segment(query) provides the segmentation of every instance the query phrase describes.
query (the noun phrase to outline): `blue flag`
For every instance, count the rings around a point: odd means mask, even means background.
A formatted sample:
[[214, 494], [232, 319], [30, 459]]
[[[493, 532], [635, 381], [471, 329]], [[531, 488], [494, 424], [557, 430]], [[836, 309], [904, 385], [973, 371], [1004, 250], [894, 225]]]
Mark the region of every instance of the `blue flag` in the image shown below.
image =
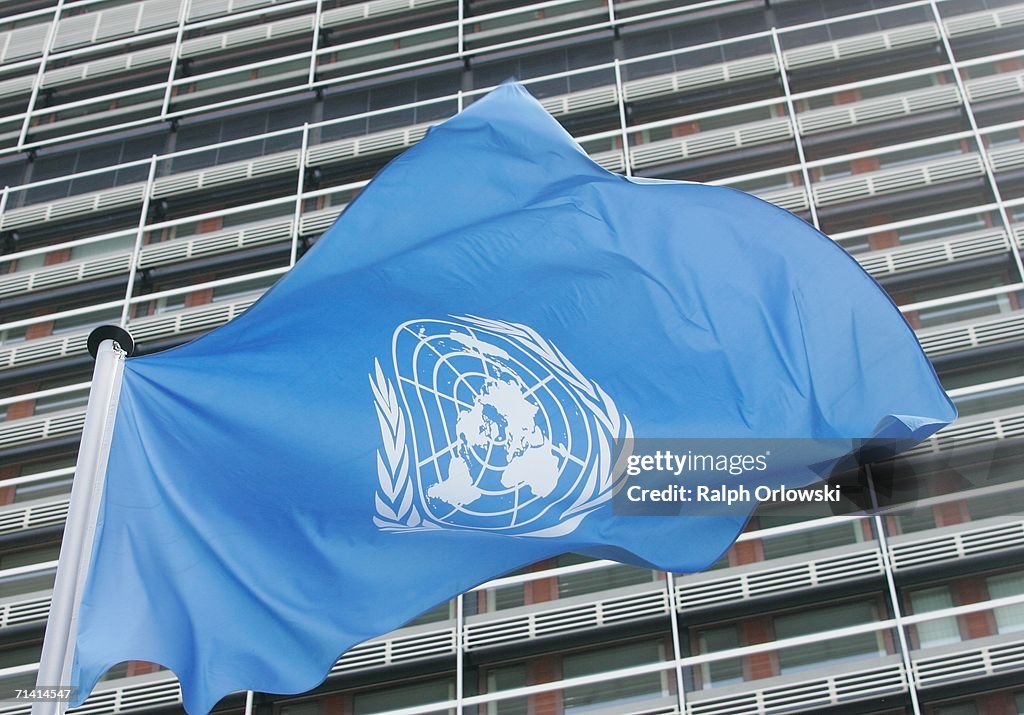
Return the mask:
[[106, 669], [126, 659], [158, 662], [177, 673], [189, 713], [204, 713], [232, 690], [301, 693], [319, 684], [341, 653], [476, 585], [528, 563], [571, 550], [683, 573], [713, 564], [739, 533], [753, 505], [719, 513], [624, 517], [612, 509], [623, 454], [631, 440], [678, 437], [872, 439], [905, 448], [956, 417], [913, 333], [881, 289], [836, 244], [784, 210], [737, 191], [695, 184], [628, 179], [599, 168], [523, 88], [509, 83], [441, 125], [382, 171], [297, 266], [241, 317], [181, 348], [127, 360], [88, 581], [81, 599], [73, 678], [82, 701]]

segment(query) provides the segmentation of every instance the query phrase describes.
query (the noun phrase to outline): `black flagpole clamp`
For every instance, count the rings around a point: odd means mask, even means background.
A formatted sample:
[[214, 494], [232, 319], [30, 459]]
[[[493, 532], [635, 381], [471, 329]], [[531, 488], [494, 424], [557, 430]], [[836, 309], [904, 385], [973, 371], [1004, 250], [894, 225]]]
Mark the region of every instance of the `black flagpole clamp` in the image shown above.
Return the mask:
[[104, 325], [98, 327], [91, 332], [87, 341], [87, 346], [89, 354], [95, 359], [100, 345], [106, 340], [113, 340], [129, 357], [134, 354], [135, 344], [134, 340], [128, 331], [116, 325]]

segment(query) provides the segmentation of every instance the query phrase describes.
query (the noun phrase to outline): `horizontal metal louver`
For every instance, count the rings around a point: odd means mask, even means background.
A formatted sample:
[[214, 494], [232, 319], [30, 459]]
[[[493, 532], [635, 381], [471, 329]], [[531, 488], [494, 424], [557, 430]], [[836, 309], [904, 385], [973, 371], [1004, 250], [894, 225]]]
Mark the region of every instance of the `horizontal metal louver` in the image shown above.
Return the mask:
[[936, 686], [950, 682], [957, 682], [996, 675], [1002, 673], [1024, 669], [1024, 640], [1016, 639], [1009, 642], [995, 642], [979, 647], [961, 647], [957, 649], [943, 648], [943, 654], [929, 657], [927, 651], [912, 653], [914, 669], [918, 684], [923, 688]]
[[854, 550], [844, 547], [823, 552], [814, 552], [815, 559], [800, 559], [781, 565], [768, 561], [747, 567], [744, 572], [721, 578], [708, 578], [711, 574], [677, 577], [677, 602], [682, 612], [706, 607], [721, 603], [735, 603], [773, 594], [876, 575], [882, 573], [881, 553], [876, 547], [864, 548]]
[[59, 264], [46, 268], [30, 272], [0, 275], [0, 297], [7, 296], [71, 284], [100, 277], [127, 272], [130, 266], [131, 253], [121, 253], [102, 256], [85, 261]]
[[948, 533], [923, 538], [894, 537], [890, 542], [890, 551], [893, 567], [897, 571], [965, 558], [1024, 546], [1024, 520], [1008, 521], [999, 517], [981, 522], [970, 522], [967, 528], [958, 527]]
[[907, 190], [960, 179], [983, 175], [984, 171], [979, 154], [970, 153], [912, 166], [881, 170], [835, 180], [820, 182], [813, 187], [816, 204], [824, 206]]
[[79, 64], [47, 70], [42, 79], [42, 87], [51, 88], [90, 79], [118, 74], [127, 70], [163, 65], [170, 61], [173, 51], [173, 45], [165, 45], [117, 55]]
[[182, 0], [147, 0], [141, 2], [110, 7], [94, 12], [61, 18], [53, 42], [53, 50], [58, 51], [98, 42], [103, 42], [141, 32], [146, 32], [175, 25], [178, 21]]
[[[742, 686], [731, 686], [724, 689], [738, 691], [727, 695], [716, 695], [717, 689], [688, 694], [687, 711], [690, 715], [762, 715], [792, 711], [813, 712], [838, 704], [903, 692], [907, 690], [907, 681], [899, 656], [890, 656], [872, 661], [872, 666], [857, 669], [855, 662], [842, 672], [822, 677], [814, 677], [812, 673], [803, 678], [774, 678], [752, 681]], [[877, 665], [880, 661], [886, 664]]]
[[293, 150], [248, 160], [219, 165], [200, 170], [163, 177], [154, 181], [152, 197], [161, 198], [173, 195], [247, 180], [298, 169], [299, 165], [299, 150]]
[[630, 592], [608, 591], [603, 598], [587, 599], [582, 597], [551, 602], [554, 607], [546, 610], [530, 609], [515, 615], [495, 618], [491, 616], [473, 617], [467, 620], [464, 629], [465, 644], [468, 650], [491, 647], [511, 642], [521, 642], [536, 638], [544, 637], [648, 617], [668, 614], [668, 595], [662, 585], [653, 583], [640, 591], [632, 587]]
[[435, 5], [453, 3], [453, 0], [372, 0], [368, 2], [324, 11], [321, 16], [321, 27], [329, 27], [357, 22], [366, 19], [378, 17]]
[[15, 29], [0, 35], [0, 62], [5, 63], [36, 57], [40, 55], [50, 29], [51, 23], [47, 22]]
[[933, 23], [922, 23], [884, 31], [859, 35], [850, 38], [789, 49], [784, 52], [785, 65], [789, 69], [797, 69], [879, 53], [898, 48], [935, 42], [939, 39], [938, 27]]
[[282, 219], [226, 231], [222, 231], [152, 244], [143, 247], [140, 253], [139, 267], [145, 268], [169, 264], [203, 256], [218, 254], [255, 246], [288, 240], [292, 236], [292, 219]]
[[1019, 310], [994, 317], [985, 317], [950, 326], [919, 331], [918, 336], [921, 345], [930, 356], [934, 356], [971, 348], [996, 344], [1024, 338], [1024, 310]]
[[616, 149], [612, 150], [594, 153], [590, 154], [591, 159], [604, 168], [611, 172], [622, 173], [625, 171], [625, 161], [621, 150]]
[[83, 705], [67, 712], [83, 715], [99, 715], [103, 713], [113, 713], [177, 703], [181, 701], [180, 686], [175, 678], [162, 673], [160, 679], [130, 685], [110, 690], [98, 689], [89, 697]]
[[79, 433], [84, 423], [85, 412], [84, 408], [53, 414], [0, 422], [0, 447], [5, 447], [29, 443]]
[[1015, 5], [1001, 9], [965, 14], [946, 19], [944, 22], [947, 33], [953, 37], [991, 31], [1024, 23], [1024, 5]]
[[134, 33], [138, 28], [141, 15], [145, 2], [133, 5], [114, 6], [96, 13], [96, 27], [91, 42], [101, 42]]
[[51, 599], [50, 592], [42, 596], [19, 601], [15, 603], [8, 603], [0, 604], [0, 628], [10, 627], [45, 620], [49, 614]]
[[997, 28], [997, 20], [994, 12], [982, 12], [980, 13], [971, 13], [962, 15], [944, 20], [944, 24], [948, 34], [953, 37], [990, 31]]
[[333, 206], [316, 211], [307, 213], [302, 216], [300, 220], [300, 235], [319, 235], [328, 229], [334, 222], [348, 204]]
[[178, 22], [184, 0], [147, 0], [143, 3], [136, 31], [143, 32], [176, 25]]
[[993, 171], [1000, 172], [1024, 168], [1024, 144], [1015, 144], [1010, 146], [996, 147], [989, 150], [988, 154], [992, 164]]
[[223, 14], [229, 13], [231, 8], [231, 4], [230, 0], [191, 0], [188, 13], [188, 20], [203, 19]]
[[774, 55], [762, 55], [760, 56], [686, 70], [667, 75], [662, 75], [625, 82], [623, 88], [624, 96], [627, 101], [634, 101], [686, 91], [710, 85], [751, 78], [775, 73], [778, 69], [778, 64]]
[[[130, 321], [129, 328], [136, 340], [147, 340], [211, 329], [239, 315], [254, 303], [259, 296], [252, 295], [229, 302], [207, 304], [170, 313], [143, 317]], [[88, 330], [66, 335], [35, 339], [0, 348], [0, 370], [85, 353]], [[0, 424], [0, 445], [7, 444], [3, 440], [7, 430], [23, 421], [17, 420]]]
[[283, 0], [191, 0], [189, 14], [189, 20], [202, 19], [237, 12], [280, 4]]
[[288, 36], [310, 32], [313, 27], [314, 15], [305, 15], [264, 24], [255, 25], [219, 34], [199, 37], [187, 40], [182, 43], [180, 57], [191, 57], [237, 46], [283, 38]]
[[[86, 346], [87, 335], [83, 332], [74, 334], [42, 338], [15, 344], [5, 347], [0, 346], [0, 370], [27, 364], [45, 361], [71, 355], [84, 353]], [[0, 423], [0, 434], [3, 434], [3, 425]]]
[[758, 145], [792, 138], [792, 125], [788, 119], [770, 119], [725, 129], [695, 133], [687, 136], [638, 145], [631, 148], [630, 152], [634, 168], [641, 168], [745, 147]]
[[979, 103], [1024, 93], [1024, 71], [1014, 73], [1003, 73], [992, 76], [978, 78], [967, 81], [965, 85], [968, 97], [972, 103]]
[[798, 114], [797, 120], [801, 133], [808, 135], [836, 129], [890, 119], [936, 109], [960, 105], [959, 91], [955, 85], [945, 85], [912, 92], [896, 96], [892, 96], [810, 111]]
[[99, 192], [75, 196], [45, 204], [40, 204], [8, 210], [0, 218], [0, 229], [11, 229], [104, 210], [111, 208], [141, 203], [145, 188], [144, 184], [140, 183]]
[[398, 152], [414, 144], [424, 137], [433, 124], [425, 123], [394, 130], [373, 133], [360, 137], [338, 140], [310, 147], [307, 153], [307, 166], [316, 166], [367, 155], [394, 152]]
[[953, 237], [893, 248], [862, 253], [854, 256], [863, 268], [874, 277], [881, 277], [922, 269], [966, 259], [1001, 254], [1010, 250], [1010, 243], [1004, 231], [1000, 229], [988, 229]]
[[382, 638], [378, 638], [356, 646], [344, 654], [331, 670], [331, 674], [369, 667], [380, 667], [405, 662], [454, 654], [456, 647], [456, 633], [453, 626], [441, 629], [432, 629], [428, 631], [405, 634], [401, 631]]
[[90, 13], [88, 14], [61, 18], [53, 43], [53, 49], [57, 51], [90, 43], [93, 41], [99, 13]]
[[0, 510], [0, 534], [8, 533], [47, 526], [63, 524], [67, 515], [69, 500], [66, 496], [51, 501], [39, 502], [8, 507]]
[[779, 207], [792, 212], [808, 211], [809, 205], [806, 191], [801, 187], [793, 187], [788, 188], [763, 190], [757, 190], [750, 192], [754, 195]]
[[149, 316], [131, 321], [128, 327], [136, 341], [150, 340], [177, 335], [209, 330], [225, 323], [242, 313], [258, 299], [254, 296], [236, 301], [210, 304], [157, 316]]
[[1024, 412], [1012, 410], [978, 419], [967, 420], [959, 419], [907, 453], [908, 455], [940, 452], [1001, 439], [1024, 436]]
[[616, 88], [612, 85], [603, 87], [540, 99], [543, 107], [552, 115], [558, 116], [615, 105], [618, 100], [618, 94]]
[[31, 92], [34, 75], [24, 75], [8, 79], [0, 82], [0, 97], [10, 97], [25, 93]]

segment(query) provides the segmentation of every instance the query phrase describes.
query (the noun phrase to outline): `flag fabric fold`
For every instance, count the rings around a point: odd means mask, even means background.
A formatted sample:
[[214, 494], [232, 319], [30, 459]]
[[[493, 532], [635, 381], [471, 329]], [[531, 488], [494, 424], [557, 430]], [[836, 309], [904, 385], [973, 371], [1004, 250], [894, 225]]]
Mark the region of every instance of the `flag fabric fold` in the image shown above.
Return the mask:
[[73, 675], [82, 701], [108, 667], [130, 659], [161, 663], [180, 677], [186, 710], [202, 714], [232, 690], [299, 693], [319, 684], [341, 653], [490, 578], [570, 550], [684, 573], [712, 564], [739, 534], [750, 512], [621, 517], [612, 512], [616, 460], [628, 440], [648, 438], [807, 438], [887, 441], [900, 449], [921, 440], [956, 417], [913, 333], [881, 289], [833, 242], [784, 210], [737, 191], [696, 184], [626, 179], [599, 168], [523, 88], [508, 83], [440, 126], [382, 170], [302, 260], [244, 315], [185, 346], [127, 360], [88, 579], [81, 599]]

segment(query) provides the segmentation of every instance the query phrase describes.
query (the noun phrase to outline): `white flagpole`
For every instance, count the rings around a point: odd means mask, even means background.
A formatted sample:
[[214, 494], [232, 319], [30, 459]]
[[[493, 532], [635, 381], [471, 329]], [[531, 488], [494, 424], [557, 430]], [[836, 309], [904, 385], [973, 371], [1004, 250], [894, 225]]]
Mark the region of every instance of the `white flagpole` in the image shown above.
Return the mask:
[[118, 326], [104, 326], [93, 331], [89, 338], [89, 350], [96, 359], [81, 441], [44, 639], [37, 679], [37, 698], [33, 699], [32, 715], [62, 715], [67, 708], [67, 696], [60, 699], [47, 697], [50, 691], [68, 688], [77, 627], [78, 605], [87, 572], [102, 492], [126, 356], [134, 350], [134, 344], [130, 335]]

